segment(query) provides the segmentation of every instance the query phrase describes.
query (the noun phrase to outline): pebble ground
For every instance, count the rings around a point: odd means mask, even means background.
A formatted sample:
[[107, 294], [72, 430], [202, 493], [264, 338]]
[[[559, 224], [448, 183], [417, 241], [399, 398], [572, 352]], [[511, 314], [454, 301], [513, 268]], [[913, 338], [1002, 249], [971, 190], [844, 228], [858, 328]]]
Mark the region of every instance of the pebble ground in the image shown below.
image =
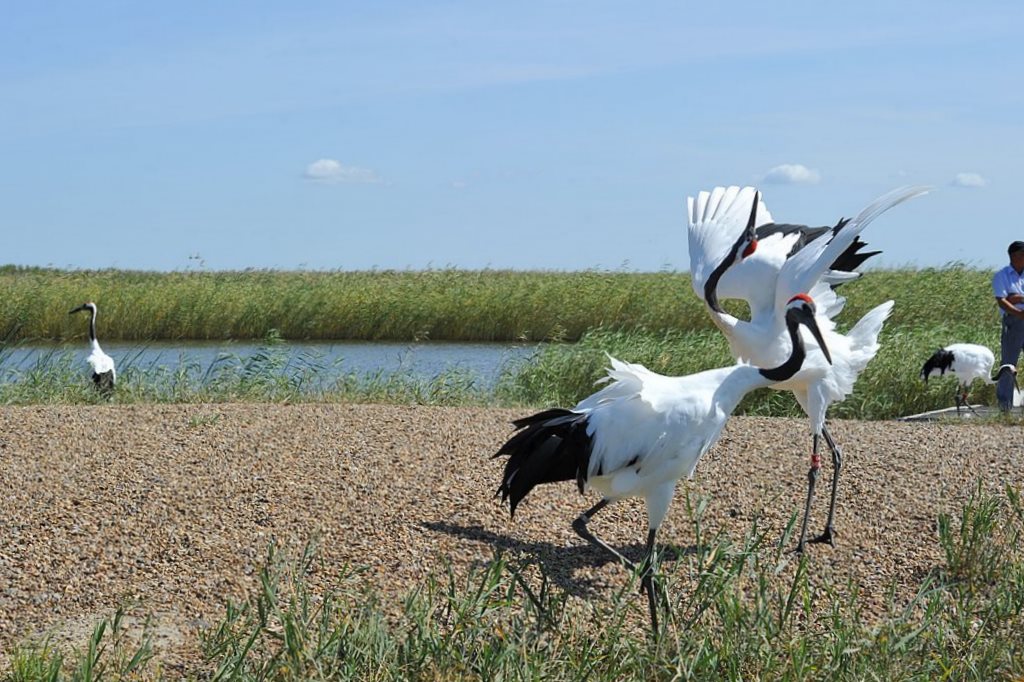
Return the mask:
[[[602, 598], [627, 579], [622, 568], [579, 540], [569, 527], [573, 518], [597, 499], [580, 497], [573, 484], [540, 486], [521, 506], [514, 521], [494, 496], [503, 463], [489, 457], [511, 433], [510, 421], [527, 410], [316, 404], [286, 405], [217, 404], [0, 407], [0, 662], [13, 644], [45, 634], [83, 644], [94, 624], [125, 602], [154, 617], [157, 653], [171, 669], [196, 658], [196, 630], [218, 621], [226, 598], [242, 599], [251, 592], [271, 538], [295, 557], [310, 538], [318, 538], [324, 568], [313, 579], [327, 583], [347, 562], [368, 567], [367, 579], [386, 593], [402, 594], [449, 558], [457, 570], [488, 561], [496, 548], [540, 560], [555, 582], [581, 598]], [[845, 452], [835, 547], [814, 544], [809, 550], [812, 580], [857, 585], [867, 606], [880, 614], [893, 581], [909, 596], [942, 558], [935, 522], [941, 512], [957, 513], [979, 479], [991, 490], [1024, 485], [1024, 454], [1019, 427], [965, 424], [835, 421], [830, 428]], [[695, 542], [683, 499], [686, 494], [709, 498], [704, 521], [708, 533], [723, 531], [740, 540], [755, 521], [775, 539], [803, 506], [810, 446], [806, 419], [732, 418], [720, 443], [700, 462], [693, 481], [682, 483], [659, 540], [682, 553]], [[640, 555], [647, 520], [641, 502], [630, 501], [609, 508], [592, 522], [592, 530], [629, 554]], [[820, 532], [826, 512], [831, 469], [826, 458], [810, 528]]]

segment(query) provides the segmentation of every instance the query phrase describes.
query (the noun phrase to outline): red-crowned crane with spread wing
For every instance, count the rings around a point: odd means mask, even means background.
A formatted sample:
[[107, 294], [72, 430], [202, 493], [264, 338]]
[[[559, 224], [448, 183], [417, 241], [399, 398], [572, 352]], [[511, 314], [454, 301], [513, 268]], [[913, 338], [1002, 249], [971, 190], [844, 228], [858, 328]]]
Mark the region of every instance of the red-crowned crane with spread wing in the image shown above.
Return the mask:
[[[836, 294], [833, 286], [860, 276], [851, 270], [870, 254], [857, 253], [862, 244], [857, 237], [868, 224], [890, 208], [927, 191], [921, 187], [901, 188], [881, 197], [851, 220], [841, 220], [834, 228], [808, 241], [798, 225], [774, 232], [772, 219], [754, 187], [720, 187], [688, 199], [688, 239], [693, 289], [705, 303], [715, 323], [727, 337], [734, 358], [760, 366], [770, 366], [789, 354], [791, 345], [785, 325], [784, 310], [788, 300], [797, 292], [807, 292], [817, 303], [817, 322], [832, 357], [827, 362], [813, 338], [807, 338], [807, 357], [801, 369], [787, 381], [773, 384], [772, 389], [791, 391], [810, 419], [813, 441], [806, 502], [797, 550], [804, 551], [809, 513], [820, 468], [819, 439], [823, 436], [831, 451], [833, 464], [832, 494], [825, 530], [811, 541], [834, 543], [834, 519], [839, 475], [843, 456], [825, 423], [827, 408], [852, 393], [856, 378], [878, 351], [878, 335], [894, 304], [889, 300], [867, 313], [845, 335], [837, 331], [832, 318], [841, 311], [845, 300]], [[761, 237], [752, 255], [717, 277], [711, 276], [738, 235], [749, 231], [752, 223]], [[741, 320], [722, 310], [718, 298], [741, 298], [750, 305], [750, 321]]]

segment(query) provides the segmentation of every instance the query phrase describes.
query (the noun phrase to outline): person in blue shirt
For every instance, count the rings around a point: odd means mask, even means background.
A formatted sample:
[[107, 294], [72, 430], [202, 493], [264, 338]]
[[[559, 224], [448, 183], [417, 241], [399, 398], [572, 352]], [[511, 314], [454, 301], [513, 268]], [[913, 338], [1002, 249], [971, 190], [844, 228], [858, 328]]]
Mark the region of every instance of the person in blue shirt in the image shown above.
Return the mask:
[[[1015, 367], [1024, 346], [1024, 241], [1014, 241], [1008, 246], [1009, 264], [994, 274], [992, 281], [993, 291], [1002, 314], [1001, 337], [1001, 364], [1011, 364]], [[1008, 411], [1012, 405], [1015, 376], [1006, 372], [999, 378], [996, 393], [1001, 411]]]

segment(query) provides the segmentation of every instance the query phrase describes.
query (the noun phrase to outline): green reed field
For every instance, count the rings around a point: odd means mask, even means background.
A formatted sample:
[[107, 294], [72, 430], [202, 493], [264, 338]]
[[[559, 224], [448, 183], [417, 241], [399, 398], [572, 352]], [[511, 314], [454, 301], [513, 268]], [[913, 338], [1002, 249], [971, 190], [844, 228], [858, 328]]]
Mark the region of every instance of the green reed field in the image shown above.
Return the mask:
[[[288, 272], [274, 271], [157, 273], [116, 270], [76, 271], [0, 266], [0, 329], [14, 333], [9, 340], [81, 338], [84, 334], [82, 319], [67, 316], [69, 309], [89, 299], [100, 306], [99, 333], [102, 340], [224, 340], [263, 339], [272, 329], [289, 341], [323, 339], [505, 341], [578, 340], [586, 331], [599, 327], [620, 330], [644, 329], [653, 333], [712, 329], [711, 322], [691, 289], [687, 273], [576, 272], [461, 270], [346, 272]], [[989, 289], [990, 272], [955, 265], [941, 269], [869, 271], [863, 278], [840, 289], [849, 299], [843, 318], [853, 319], [890, 297], [898, 303], [888, 327], [989, 331], [998, 324]]]
[[[980, 486], [958, 514], [940, 516], [935, 522], [945, 561], [925, 576], [915, 597], [907, 604], [891, 598], [887, 614], [877, 619], [863, 612], [855, 585], [809, 586], [812, 559], [797, 557], [781, 549], [755, 525], [742, 538], [706, 534], [701, 524], [702, 502], [687, 502], [696, 549], [663, 575], [668, 602], [662, 606], [665, 624], [656, 638], [646, 630], [645, 601], [637, 596], [635, 583], [606, 599], [575, 600], [549, 580], [529, 556], [500, 556], [465, 578], [442, 572], [409, 592], [397, 617], [382, 616], [381, 597], [364, 587], [357, 570], [341, 571], [328, 591], [313, 590], [306, 579], [310, 571], [321, 570], [312, 544], [301, 557], [286, 558], [271, 544], [259, 576], [259, 586], [246, 601], [225, 603], [222, 617], [198, 631], [195, 643], [203, 658], [192, 665], [189, 680], [254, 680], [610, 680], [1013, 680], [1024, 676], [1024, 562], [1021, 555], [1024, 512], [1019, 491], [986, 492]], [[43, 641], [27, 641], [6, 654], [9, 682], [173, 679], [153, 656], [152, 633], [129, 637], [120, 609], [96, 624], [91, 637], [70, 651]]]
[[593, 326], [644, 327], [657, 330], [677, 328], [701, 312], [684, 275], [589, 272], [578, 273], [452, 270], [355, 272], [281, 272], [275, 271], [154, 273], [113, 270], [73, 271], [0, 267], [0, 286], [6, 294], [0, 302], [0, 329], [16, 329], [14, 338], [61, 339], [83, 336], [83, 323], [66, 315], [73, 306], [92, 299], [100, 306], [100, 339], [147, 340], [170, 339], [262, 339], [273, 329], [285, 339], [451, 340], [484, 341], [576, 339]]
[[[0, 354], [21, 342], [85, 339], [85, 316], [68, 316], [67, 311], [88, 299], [100, 304], [99, 333], [101, 340], [267, 339], [266, 352], [254, 360], [225, 361], [210, 367], [183, 367], [174, 373], [119, 358], [118, 401], [353, 400], [447, 404], [567, 405], [590, 393], [605, 367], [605, 352], [667, 374], [686, 374], [731, 363], [725, 340], [713, 326], [684, 273], [462, 271], [454, 270], [354, 272], [193, 272], [70, 271], [9, 267], [0, 268], [0, 334], [4, 334]], [[922, 384], [916, 376], [922, 363], [937, 347], [955, 342], [981, 343], [998, 351], [999, 317], [990, 292], [990, 272], [952, 264], [945, 268], [868, 271], [861, 279], [840, 288], [848, 303], [837, 321], [841, 332], [882, 301], [894, 298], [896, 306], [882, 333], [880, 352], [859, 379], [855, 394], [829, 412], [834, 417], [881, 419], [952, 405], [953, 379]], [[280, 340], [326, 339], [500, 341], [538, 342], [536, 357], [528, 365], [507, 369], [495, 390], [485, 390], [456, 370], [427, 383], [397, 376], [348, 376], [327, 385], [320, 381], [315, 360], [296, 371], [273, 346]], [[0, 403], [91, 401], [97, 399], [68, 355], [57, 354], [19, 377], [0, 377]], [[799, 408], [788, 394], [765, 390], [749, 395], [739, 409], [740, 414], [799, 415]], [[992, 404], [995, 389], [977, 384], [972, 399]], [[744, 315], [744, 305], [726, 302], [731, 311]]]

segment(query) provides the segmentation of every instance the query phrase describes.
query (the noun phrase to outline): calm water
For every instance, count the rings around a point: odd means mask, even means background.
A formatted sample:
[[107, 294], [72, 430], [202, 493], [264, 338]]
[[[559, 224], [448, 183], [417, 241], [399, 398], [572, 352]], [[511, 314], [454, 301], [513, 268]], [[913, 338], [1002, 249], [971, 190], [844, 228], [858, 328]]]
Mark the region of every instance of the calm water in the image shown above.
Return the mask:
[[[286, 342], [270, 347], [273, 353], [281, 353], [286, 359], [284, 372], [299, 372], [314, 368], [320, 381], [326, 383], [341, 375], [390, 375], [395, 373], [429, 380], [445, 372], [458, 371], [473, 376], [478, 383], [492, 387], [504, 369], [526, 361], [538, 350], [537, 344], [459, 343], [435, 342], [425, 343], [337, 341], [333, 342]], [[145, 370], [161, 367], [173, 370], [185, 365], [204, 370], [216, 364], [242, 361], [268, 349], [260, 342], [186, 342], [178, 343], [156, 342], [101, 342], [105, 352], [113, 358], [120, 372], [129, 367]], [[76, 363], [84, 367], [89, 350], [87, 343], [47, 346], [20, 346], [6, 349], [0, 356], [0, 372], [7, 374], [25, 371], [39, 362], [67, 352], [74, 353]]]

